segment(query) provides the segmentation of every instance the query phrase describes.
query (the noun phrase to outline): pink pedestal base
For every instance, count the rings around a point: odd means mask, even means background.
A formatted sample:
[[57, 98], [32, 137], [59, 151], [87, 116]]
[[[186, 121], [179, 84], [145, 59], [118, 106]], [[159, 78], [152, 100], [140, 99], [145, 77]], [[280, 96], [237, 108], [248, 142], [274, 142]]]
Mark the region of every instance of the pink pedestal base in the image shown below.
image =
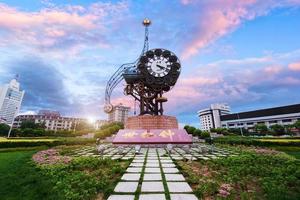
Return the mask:
[[117, 134], [113, 141], [113, 144], [191, 144], [192, 142], [192, 137], [189, 135], [187, 133], [184, 129], [152, 129], [148, 131], [144, 129], [133, 130], [131, 129], [121, 129]]

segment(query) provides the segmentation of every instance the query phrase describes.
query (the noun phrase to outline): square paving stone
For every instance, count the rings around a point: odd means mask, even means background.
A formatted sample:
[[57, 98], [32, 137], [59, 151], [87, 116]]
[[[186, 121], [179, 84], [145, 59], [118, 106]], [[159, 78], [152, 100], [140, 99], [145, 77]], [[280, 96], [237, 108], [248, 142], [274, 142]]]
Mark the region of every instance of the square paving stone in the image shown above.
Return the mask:
[[146, 165], [147, 169], [149, 167], [159, 167], [159, 163], [147, 163]]
[[163, 172], [166, 173], [179, 173], [179, 170], [176, 168], [163, 168]]
[[129, 192], [133, 193], [137, 190], [138, 184], [138, 182], [119, 182], [116, 187], [115, 186], [114, 192], [125, 192], [128, 193], [126, 192], [130, 193]]
[[163, 194], [141, 194], [139, 198], [139, 200], [165, 200], [165, 195]]
[[126, 172], [137, 173], [141, 173], [142, 172], [142, 168], [138, 167], [131, 167], [127, 168]]
[[161, 163], [173, 163], [173, 161], [171, 160], [161, 160]]
[[160, 173], [160, 168], [145, 168], [145, 173]]
[[159, 181], [155, 181], [151, 182], [144, 182], [142, 183], [141, 192], [164, 192], [164, 189], [163, 182]]
[[184, 182], [167, 182], [167, 187], [168, 185], [169, 192], [192, 192], [192, 190], [190, 186], [189, 187], [188, 183]]
[[147, 163], [158, 163], [159, 162], [158, 159], [154, 159], [156, 160], [147, 160]]
[[131, 162], [140, 163], [144, 163], [144, 160], [139, 160], [135, 159]]
[[172, 168], [176, 167], [175, 164], [171, 163], [162, 163], [162, 167], [167, 167], [165, 168], [174, 167]]
[[137, 173], [126, 173], [122, 176], [121, 180], [132, 181], [138, 181], [140, 178], [141, 174]]
[[198, 200], [198, 198], [193, 194], [170, 194], [170, 199], [173, 200]]
[[160, 173], [154, 174], [156, 173], [152, 173], [148, 174], [144, 174], [143, 180], [146, 181], [157, 181], [162, 180], [162, 177]]
[[134, 197], [136, 196], [132, 195], [112, 195], [106, 200], [134, 200]]
[[185, 181], [185, 179], [182, 174], [165, 174], [166, 181]]
[[132, 163], [131, 162], [130, 167], [143, 167], [144, 164], [142, 163]]

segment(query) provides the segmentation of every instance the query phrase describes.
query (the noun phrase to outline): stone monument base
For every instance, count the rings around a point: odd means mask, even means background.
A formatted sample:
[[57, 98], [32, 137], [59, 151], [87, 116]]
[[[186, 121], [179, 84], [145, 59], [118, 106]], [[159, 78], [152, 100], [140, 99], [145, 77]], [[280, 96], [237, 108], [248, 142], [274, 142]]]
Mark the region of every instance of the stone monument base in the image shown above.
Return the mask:
[[148, 115], [144, 115], [140, 116], [136, 116], [128, 117], [128, 118], [125, 124], [125, 129], [145, 129], [148, 131], [151, 129], [178, 129], [178, 123], [176, 117], [170, 116], [160, 115], [156, 116]]
[[141, 116], [137, 116], [129, 117], [125, 125], [125, 129], [119, 130], [116, 136], [113, 140], [113, 144], [192, 144], [192, 137], [183, 129], [178, 129], [178, 123], [176, 117], [168, 116], [160, 115], [162, 116], [156, 116], [145, 115]]

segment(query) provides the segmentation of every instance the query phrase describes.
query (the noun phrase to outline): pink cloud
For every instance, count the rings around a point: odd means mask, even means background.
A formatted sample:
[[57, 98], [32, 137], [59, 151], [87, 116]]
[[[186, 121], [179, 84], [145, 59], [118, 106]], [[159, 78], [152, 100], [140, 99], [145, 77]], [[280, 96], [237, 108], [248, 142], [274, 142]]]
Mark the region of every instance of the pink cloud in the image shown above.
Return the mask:
[[188, 42], [182, 52], [182, 58], [185, 59], [197, 54], [202, 49], [206, 47], [216, 40], [230, 33], [240, 26], [243, 22], [254, 19], [259, 16], [266, 15], [271, 10], [278, 7], [296, 6], [300, 5], [300, 1], [298, 0], [283, 1], [267, 0], [263, 1], [253, 0], [248, 0], [238, 1], [232, 0], [226, 1], [222, 0], [202, 1], [198, 1], [182, 0], [181, 3], [187, 5], [193, 3], [193, 6], [197, 6], [199, 11], [196, 21], [199, 21], [197, 28], [196, 27], [195, 33], [190, 42]]
[[300, 71], [300, 62], [295, 62], [297, 63], [290, 63], [288, 66], [289, 69], [293, 71]]
[[[55, 7], [53, 4], [50, 8], [45, 8], [35, 12], [29, 12], [23, 11], [5, 4], [0, 4], [0, 30], [3, 30], [6, 34], [2, 39], [9, 45], [14, 43], [18, 44], [22, 43], [44, 47], [50, 47], [64, 45], [76, 45], [76, 42], [86, 43], [90, 42], [101, 43], [102, 47], [107, 45], [102, 37], [107, 31], [106, 26], [107, 22], [111, 22], [127, 9], [127, 5], [122, 2], [114, 4], [110, 3], [95, 3], [85, 8], [77, 5], [67, 5], [63, 7]], [[98, 37], [92, 36], [96, 34], [96, 32]]]
[[280, 66], [274, 65], [272, 66], [267, 66], [264, 70], [267, 74], [272, 75], [277, 74], [282, 71], [283, 68]]

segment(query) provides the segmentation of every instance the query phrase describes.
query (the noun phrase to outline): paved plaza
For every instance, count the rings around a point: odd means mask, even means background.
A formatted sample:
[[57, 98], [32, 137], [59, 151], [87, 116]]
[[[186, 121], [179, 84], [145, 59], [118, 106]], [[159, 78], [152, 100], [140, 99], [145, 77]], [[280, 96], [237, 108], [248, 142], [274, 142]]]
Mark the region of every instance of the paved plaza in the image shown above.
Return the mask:
[[170, 146], [152, 145], [154, 146], [143, 146], [136, 151], [137, 146], [131, 145], [118, 146], [110, 144], [102, 144], [97, 147], [98, 151], [95, 146], [86, 147], [73, 151], [73, 156], [87, 156], [125, 160], [132, 160], [129, 166], [114, 189], [113, 193], [107, 200], [132, 200], [136, 199], [143, 200], [165, 200], [168, 194], [168, 199], [175, 200], [197, 200], [197, 197], [193, 194], [193, 190], [186, 181], [184, 177], [180, 172], [173, 161], [178, 160], [205, 160], [216, 159], [221, 157], [234, 156], [238, 155], [238, 154], [229, 150], [214, 147], [206, 144], [186, 145], [175, 145], [170, 148]]

